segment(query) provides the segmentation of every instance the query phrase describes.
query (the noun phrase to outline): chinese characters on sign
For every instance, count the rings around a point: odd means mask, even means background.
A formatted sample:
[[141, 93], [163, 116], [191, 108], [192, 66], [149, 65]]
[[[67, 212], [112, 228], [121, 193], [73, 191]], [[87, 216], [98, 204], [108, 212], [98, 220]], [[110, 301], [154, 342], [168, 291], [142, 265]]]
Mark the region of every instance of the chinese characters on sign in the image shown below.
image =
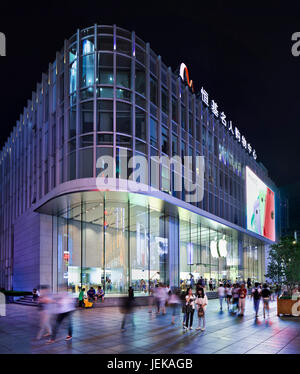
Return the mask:
[[[221, 122], [235, 138], [243, 147], [248, 153], [252, 155], [255, 160], [257, 159], [257, 155], [255, 149], [252, 148], [251, 144], [247, 142], [245, 136], [242, 136], [238, 128], [233, 126], [232, 121], [227, 121], [225, 113], [223, 112], [220, 113], [218, 109], [218, 104], [213, 100], [209, 101], [209, 96], [202, 86], [200, 93], [202, 101], [207, 107], [209, 107], [216, 118], [220, 119]], [[183, 82], [186, 76], [186, 82], [191, 89], [192, 87], [192, 92], [194, 93], [193, 81], [189, 79], [188, 69], [183, 62], [180, 66], [180, 76]]]
[[245, 136], [241, 136], [241, 134], [238, 128], [237, 127], [233, 127], [232, 121], [226, 121], [226, 116], [223, 111], [219, 114], [218, 110], [218, 106], [216, 102], [212, 99], [210, 105], [209, 104], [209, 96], [207, 92], [205, 91], [203, 87], [202, 87], [200, 92], [202, 101], [206, 106], [211, 108], [212, 113], [214, 114], [216, 118], [220, 118], [220, 119], [222, 123], [235, 138], [243, 147], [248, 153], [252, 155], [255, 160], [257, 159], [257, 155], [255, 149], [252, 148], [251, 144], [247, 142]]

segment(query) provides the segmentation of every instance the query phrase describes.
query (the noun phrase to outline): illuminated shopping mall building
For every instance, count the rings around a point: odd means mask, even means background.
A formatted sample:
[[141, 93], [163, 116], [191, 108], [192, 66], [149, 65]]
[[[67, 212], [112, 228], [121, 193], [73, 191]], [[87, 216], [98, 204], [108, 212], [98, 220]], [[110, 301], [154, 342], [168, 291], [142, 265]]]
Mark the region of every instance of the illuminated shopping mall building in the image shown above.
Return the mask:
[[[203, 89], [194, 93], [188, 72], [179, 60], [177, 72], [164, 64], [161, 57], [134, 33], [115, 26], [94, 25], [75, 34], [67, 40], [37, 87], [0, 154], [0, 249], [0, 287], [18, 290], [30, 290], [40, 284], [49, 284], [55, 291], [58, 285], [67, 284], [77, 292], [80, 285], [87, 287], [105, 284], [108, 293], [115, 294], [126, 293], [128, 286], [133, 285], [138, 295], [144, 280], [147, 285], [161, 281], [175, 287], [191, 278], [236, 279], [264, 279], [266, 251], [274, 239], [274, 194], [266, 185], [276, 193], [276, 189], [265, 168], [256, 158], [255, 151]], [[189, 203], [187, 191], [174, 191], [174, 169], [170, 174], [161, 164], [157, 179], [148, 169], [149, 184], [157, 189], [156, 193], [119, 191], [109, 184], [103, 189], [98, 189], [96, 179], [102, 166], [96, 163], [99, 156], [110, 155], [116, 160], [115, 177], [122, 180], [120, 155], [125, 150], [129, 156], [142, 155], [149, 159], [153, 156], [192, 156], [192, 181], [199, 172], [194, 161], [197, 156], [204, 156], [205, 163], [203, 200]]]

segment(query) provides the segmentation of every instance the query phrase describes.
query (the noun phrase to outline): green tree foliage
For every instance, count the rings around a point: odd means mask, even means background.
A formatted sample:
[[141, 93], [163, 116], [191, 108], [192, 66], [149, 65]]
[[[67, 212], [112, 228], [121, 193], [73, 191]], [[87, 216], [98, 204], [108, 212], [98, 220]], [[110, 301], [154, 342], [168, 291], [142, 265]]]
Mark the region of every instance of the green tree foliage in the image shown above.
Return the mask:
[[282, 238], [279, 243], [272, 245], [269, 252], [269, 256], [268, 273], [265, 275], [269, 278], [274, 282], [283, 282], [291, 284], [300, 283], [300, 243], [295, 241], [293, 238]]

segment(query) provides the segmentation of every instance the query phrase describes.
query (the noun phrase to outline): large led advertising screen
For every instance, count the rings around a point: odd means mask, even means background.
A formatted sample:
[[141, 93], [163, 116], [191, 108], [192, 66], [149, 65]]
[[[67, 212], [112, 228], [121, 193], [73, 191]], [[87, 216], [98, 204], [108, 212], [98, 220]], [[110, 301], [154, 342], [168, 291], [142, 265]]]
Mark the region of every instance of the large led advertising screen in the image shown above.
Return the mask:
[[275, 193], [259, 178], [256, 175], [250, 168], [246, 167], [246, 188], [247, 210], [247, 229], [265, 237], [275, 242]]

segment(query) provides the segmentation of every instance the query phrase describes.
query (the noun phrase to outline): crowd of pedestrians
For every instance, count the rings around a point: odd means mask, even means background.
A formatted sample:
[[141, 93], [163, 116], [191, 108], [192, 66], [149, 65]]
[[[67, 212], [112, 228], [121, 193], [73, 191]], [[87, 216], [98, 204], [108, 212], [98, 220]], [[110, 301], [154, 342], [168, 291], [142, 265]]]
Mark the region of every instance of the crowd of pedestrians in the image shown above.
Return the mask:
[[[164, 315], [167, 313], [166, 306], [170, 308], [172, 317], [171, 322], [174, 325], [179, 319], [180, 309], [182, 313], [182, 326], [184, 330], [192, 330], [194, 322], [196, 321], [196, 330], [204, 331], [206, 327], [206, 314], [208, 302], [207, 292], [212, 292], [214, 284], [200, 277], [196, 283], [192, 281], [187, 289], [183, 290], [182, 287], [176, 289], [172, 289], [167, 285], [160, 283], [150, 285], [149, 312]], [[220, 311], [222, 314], [227, 305], [227, 310], [230, 314], [243, 317], [245, 312], [246, 303], [253, 302], [256, 319], [259, 313], [259, 309], [262, 304], [264, 318], [269, 318], [270, 314], [270, 310], [269, 303], [282, 293], [287, 292], [284, 287], [283, 292], [280, 285], [260, 284], [257, 282], [252, 283], [250, 279], [240, 282], [236, 279], [235, 283], [225, 280], [219, 281], [216, 290], [219, 301]], [[40, 325], [36, 339], [39, 340], [43, 337], [49, 337], [48, 344], [55, 342], [58, 330], [64, 320], [68, 321], [67, 326], [68, 334], [65, 339], [68, 340], [72, 339], [72, 314], [76, 307], [76, 298], [72, 297], [72, 294], [62, 290], [56, 294], [52, 294], [47, 286], [43, 286], [38, 292], [36, 288], [33, 292], [34, 302], [37, 302], [40, 308]], [[124, 331], [129, 322], [134, 326], [133, 312], [135, 306], [134, 287], [129, 287], [128, 293], [128, 297], [122, 298], [121, 313], [123, 313], [121, 328]], [[78, 307], [85, 307], [86, 302], [95, 303], [97, 300], [104, 301], [105, 292], [100, 285], [96, 290], [91, 286], [86, 293], [85, 288], [81, 288], [78, 297]], [[300, 286], [292, 292], [300, 298]]]
[[[214, 287], [214, 282], [210, 280], [207, 288], [207, 281], [201, 277], [195, 285], [188, 287], [186, 291], [181, 294], [182, 308], [183, 318], [182, 323], [184, 330], [193, 329], [193, 322], [197, 315], [198, 323], [196, 330], [205, 331], [206, 310], [208, 303], [208, 298], [206, 292], [210, 292], [214, 289], [216, 289], [219, 301], [220, 312], [222, 313], [227, 304], [227, 310], [230, 314], [244, 317], [247, 302], [253, 302], [253, 306], [255, 313], [255, 318], [258, 318], [259, 311], [261, 304], [263, 311], [263, 318], [269, 318], [270, 314], [270, 310], [269, 303], [281, 294], [281, 286], [278, 284], [261, 284], [257, 282], [252, 283], [250, 279], [241, 282], [236, 279], [235, 283], [226, 280], [220, 281], [218, 287]], [[300, 293], [300, 288], [296, 291]], [[174, 323], [174, 317], [171, 322]]]
[[[166, 305], [169, 305], [172, 310], [172, 324], [174, 324], [178, 308], [181, 304], [182, 313], [183, 317], [182, 322], [183, 329], [192, 331], [195, 318], [198, 322], [196, 330], [205, 331], [206, 310], [208, 303], [208, 298], [206, 293], [211, 291], [211, 287], [207, 290], [207, 285], [204, 279], [200, 278], [197, 283], [189, 282], [194, 285], [189, 287], [185, 290], [173, 290], [172, 292], [168, 286], [161, 284], [156, 285], [152, 293], [151, 301], [149, 305], [149, 312], [153, 312], [153, 306], [155, 305], [157, 314], [166, 314]], [[264, 318], [269, 317], [269, 302], [274, 299], [274, 294], [279, 290], [271, 285], [262, 284], [255, 282], [253, 286], [251, 280], [232, 283], [228, 281], [220, 282], [216, 290], [219, 300], [220, 311], [222, 313], [227, 304], [227, 310], [230, 314], [244, 317], [247, 300], [250, 302], [252, 298], [256, 319], [258, 316], [260, 305], [262, 304]]]
[[269, 302], [275, 300], [275, 295], [279, 296], [279, 285], [275, 286], [266, 284], [262, 284], [255, 282], [253, 287], [250, 279], [246, 282], [237, 282], [233, 284], [229, 282], [224, 284], [221, 282], [217, 290], [220, 303], [220, 311], [224, 310], [223, 309], [223, 302], [225, 298], [227, 302], [227, 310], [232, 314], [236, 314], [240, 316], [244, 316], [247, 297], [250, 299], [253, 299], [253, 304], [256, 318], [258, 317], [259, 309], [261, 301], [263, 302], [263, 315], [266, 319], [266, 313], [269, 317]]

